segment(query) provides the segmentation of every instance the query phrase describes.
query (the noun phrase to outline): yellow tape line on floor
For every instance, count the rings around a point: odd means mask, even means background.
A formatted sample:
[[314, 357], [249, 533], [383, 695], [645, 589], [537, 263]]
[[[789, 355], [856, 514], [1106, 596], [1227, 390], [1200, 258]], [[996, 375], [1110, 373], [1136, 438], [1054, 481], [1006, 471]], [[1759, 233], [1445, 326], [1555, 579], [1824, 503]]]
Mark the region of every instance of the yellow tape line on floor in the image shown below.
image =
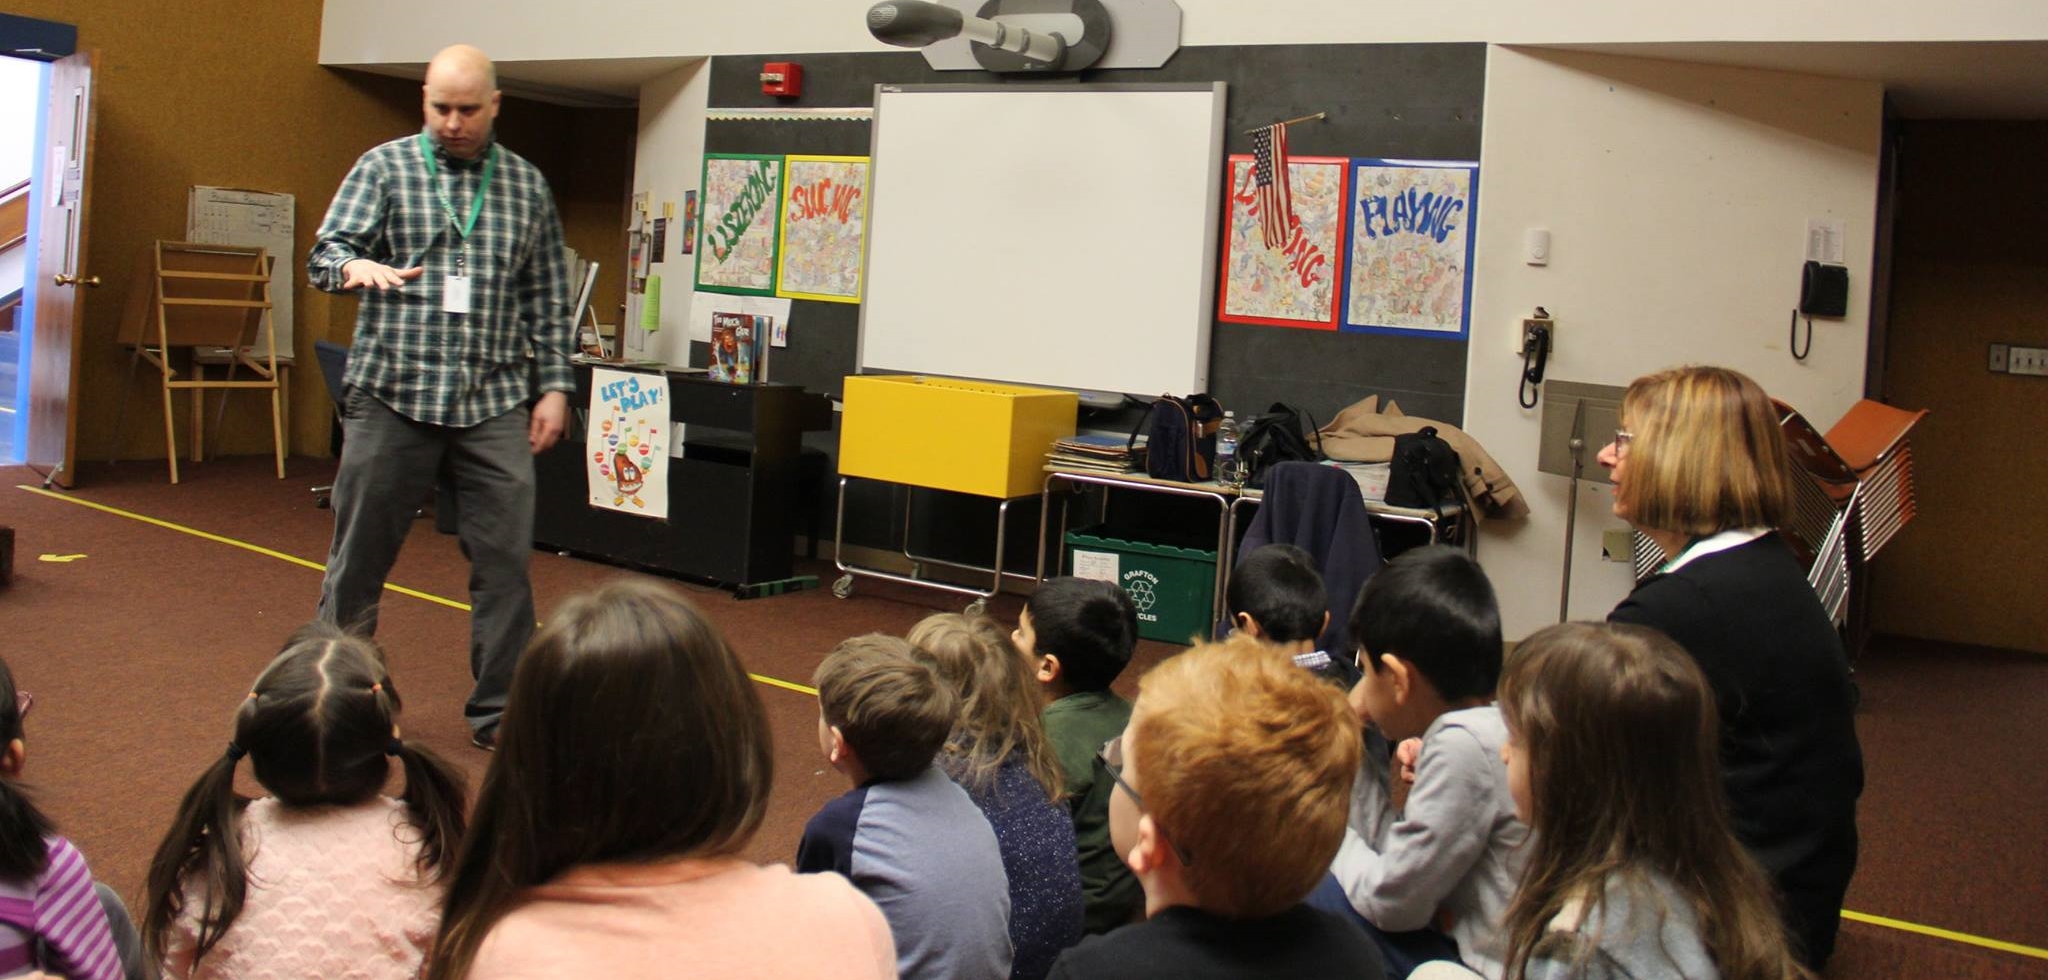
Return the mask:
[[[234, 547], [324, 573], [324, 564], [246, 542], [183, 525], [29, 485], [16, 485], [17, 489], [210, 541]], [[386, 590], [466, 612], [472, 611], [469, 604], [387, 582], [383, 585]], [[812, 696], [817, 694], [816, 688], [768, 676], [749, 673], [752, 679], [762, 684]]]
[[1844, 909], [1841, 914], [1844, 919], [1985, 948], [2041, 959], [2048, 959], [2048, 949], [1982, 937], [1946, 929]]

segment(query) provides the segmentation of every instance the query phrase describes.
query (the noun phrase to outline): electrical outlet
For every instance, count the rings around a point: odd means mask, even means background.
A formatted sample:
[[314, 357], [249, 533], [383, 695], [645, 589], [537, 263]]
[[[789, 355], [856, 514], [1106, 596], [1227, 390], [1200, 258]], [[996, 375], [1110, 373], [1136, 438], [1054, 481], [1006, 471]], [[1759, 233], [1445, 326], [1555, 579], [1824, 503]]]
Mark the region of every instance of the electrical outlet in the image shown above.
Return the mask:
[[1989, 357], [1988, 370], [1993, 373], [2006, 373], [2008, 369], [2009, 345], [2000, 343], [1989, 344]]
[[2009, 361], [2008, 372], [2015, 375], [2048, 376], [2048, 348], [2011, 346], [2009, 352]]

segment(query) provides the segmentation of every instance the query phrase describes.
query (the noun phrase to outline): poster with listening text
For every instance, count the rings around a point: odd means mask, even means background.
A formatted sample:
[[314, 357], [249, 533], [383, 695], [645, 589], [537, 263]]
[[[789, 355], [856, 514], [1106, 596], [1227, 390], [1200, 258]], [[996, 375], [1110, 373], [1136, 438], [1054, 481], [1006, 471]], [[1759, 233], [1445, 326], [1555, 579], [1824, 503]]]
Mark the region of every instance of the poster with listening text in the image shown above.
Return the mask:
[[660, 519], [668, 517], [670, 394], [667, 376], [593, 368], [586, 450], [587, 481], [590, 506]]
[[1468, 334], [1478, 170], [1477, 163], [1461, 162], [1362, 159], [1353, 161], [1347, 281], [1342, 325], [1344, 330], [1464, 338]]
[[850, 303], [860, 302], [865, 230], [868, 158], [792, 155], [786, 158], [779, 253], [778, 296]]
[[776, 250], [783, 181], [783, 158], [776, 156], [724, 154], [707, 154], [704, 163], [701, 241], [697, 250], [696, 279], [699, 290], [741, 294], [774, 295], [776, 286]]
[[1247, 154], [1230, 156], [1224, 249], [1224, 273], [1218, 312], [1218, 320], [1329, 330], [1337, 328], [1346, 209], [1346, 182], [1349, 160], [1342, 158], [1290, 157], [1286, 163], [1292, 202], [1283, 243], [1269, 245], [1262, 230], [1264, 201], [1254, 180], [1253, 156]]

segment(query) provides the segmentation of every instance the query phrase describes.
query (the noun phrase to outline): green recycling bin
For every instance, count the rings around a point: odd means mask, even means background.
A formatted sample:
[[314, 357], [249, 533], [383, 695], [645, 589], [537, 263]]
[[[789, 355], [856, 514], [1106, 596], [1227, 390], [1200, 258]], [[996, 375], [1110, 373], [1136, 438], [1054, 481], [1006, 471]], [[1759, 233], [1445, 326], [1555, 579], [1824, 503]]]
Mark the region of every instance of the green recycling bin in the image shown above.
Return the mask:
[[1080, 577], [1114, 581], [1130, 593], [1137, 610], [1140, 637], [1181, 644], [1212, 635], [1216, 563], [1216, 550], [1126, 539], [1103, 527], [1070, 530], [1065, 537], [1067, 571]]

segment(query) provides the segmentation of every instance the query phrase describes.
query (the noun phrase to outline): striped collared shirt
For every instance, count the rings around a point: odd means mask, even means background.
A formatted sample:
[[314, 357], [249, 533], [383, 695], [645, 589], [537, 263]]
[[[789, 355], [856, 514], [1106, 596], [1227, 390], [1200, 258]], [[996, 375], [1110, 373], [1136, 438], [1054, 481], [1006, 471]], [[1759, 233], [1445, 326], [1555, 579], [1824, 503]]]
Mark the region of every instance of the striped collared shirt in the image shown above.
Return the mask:
[[[492, 142], [496, 166], [472, 231], [465, 241], [448, 210], [466, 220], [480, 188], [486, 156], [469, 162], [447, 156], [429, 136], [437, 170], [430, 172], [422, 155], [422, 135], [416, 134], [374, 147], [357, 161], [332, 202], [307, 263], [313, 287], [340, 292], [345, 262], [362, 257], [399, 269], [423, 266], [424, 274], [397, 290], [363, 289], [346, 379], [401, 414], [423, 423], [468, 427], [498, 416], [542, 392], [575, 389], [568, 358], [573, 334], [568, 309], [568, 267], [560, 221], [546, 179], [531, 163]], [[444, 312], [444, 283], [461, 265], [470, 281], [470, 313]]]

